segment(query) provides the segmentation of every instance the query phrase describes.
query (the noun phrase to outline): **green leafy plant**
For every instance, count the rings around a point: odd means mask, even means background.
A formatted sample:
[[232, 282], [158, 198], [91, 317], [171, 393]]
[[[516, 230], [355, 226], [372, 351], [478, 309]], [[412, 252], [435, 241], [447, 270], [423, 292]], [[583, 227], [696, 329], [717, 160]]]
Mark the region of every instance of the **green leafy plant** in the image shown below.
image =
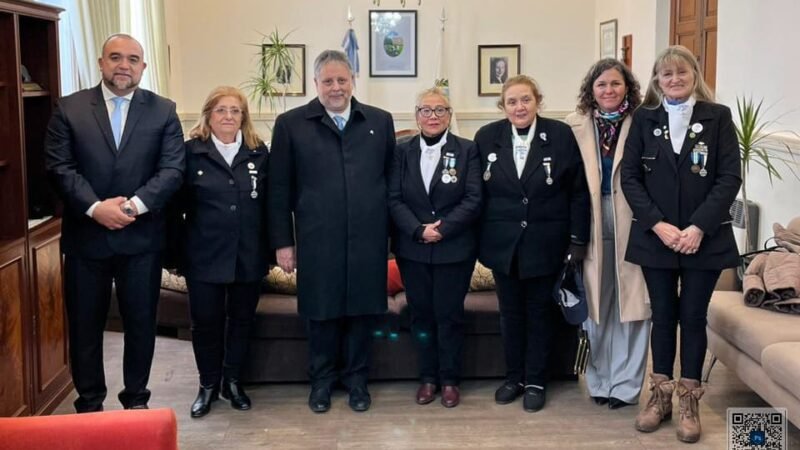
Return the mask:
[[277, 29], [267, 35], [262, 34], [262, 39], [260, 43], [248, 44], [259, 48], [256, 57], [256, 66], [254, 75], [243, 85], [250, 93], [250, 97], [256, 104], [258, 110], [260, 113], [264, 100], [268, 103], [271, 111], [276, 111], [277, 98], [281, 96], [281, 108], [286, 111], [286, 96], [288, 85], [280, 82], [278, 75], [280, 71], [289, 67], [293, 74], [299, 75], [295, 62], [295, 57], [286, 43], [286, 39], [291, 31], [282, 36]]
[[750, 97], [737, 97], [737, 104], [738, 122], [735, 126], [740, 151], [742, 184], [741, 188], [742, 198], [744, 204], [743, 213], [745, 228], [745, 253], [752, 251], [749, 237], [751, 232], [749, 212], [747, 205], [747, 178], [752, 163], [766, 170], [771, 186], [775, 179], [782, 180], [781, 169], [785, 168], [796, 178], [800, 180], [796, 171], [799, 162], [795, 159], [795, 150], [785, 139], [781, 139], [780, 135], [800, 138], [797, 132], [787, 130], [769, 131], [777, 125], [776, 119], [769, 119], [765, 116], [769, 108], [762, 110], [763, 99], [756, 102]]

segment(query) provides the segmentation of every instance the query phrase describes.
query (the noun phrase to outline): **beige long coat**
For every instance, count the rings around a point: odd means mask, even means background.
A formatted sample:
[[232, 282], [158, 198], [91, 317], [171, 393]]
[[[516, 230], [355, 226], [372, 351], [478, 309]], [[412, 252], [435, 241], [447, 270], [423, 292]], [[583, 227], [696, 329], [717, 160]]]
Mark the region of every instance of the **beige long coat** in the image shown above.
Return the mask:
[[[624, 257], [628, 242], [633, 214], [621, 190], [619, 167], [632, 119], [630, 115], [623, 121], [612, 167], [612, 192], [614, 209], [615, 227], [617, 290], [619, 301], [620, 321], [625, 322], [649, 319], [651, 314], [649, 298], [640, 266], [625, 261]], [[584, 262], [584, 282], [586, 290], [590, 316], [595, 322], [599, 322], [599, 307], [603, 253], [602, 237], [601, 182], [595, 126], [591, 116], [574, 112], [566, 117], [566, 123], [570, 125], [578, 143], [583, 160], [590, 194], [592, 223], [589, 244]]]

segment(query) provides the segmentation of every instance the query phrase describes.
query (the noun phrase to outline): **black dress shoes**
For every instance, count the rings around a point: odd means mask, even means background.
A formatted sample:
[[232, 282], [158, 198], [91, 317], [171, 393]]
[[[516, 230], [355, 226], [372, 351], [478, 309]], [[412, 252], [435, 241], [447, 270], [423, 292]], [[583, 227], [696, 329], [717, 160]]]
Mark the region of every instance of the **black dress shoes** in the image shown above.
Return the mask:
[[371, 398], [366, 386], [357, 386], [350, 389], [349, 396], [349, 405], [352, 410], [358, 412], [363, 412], [368, 410], [371, 404]]
[[591, 396], [590, 399], [597, 405], [604, 405], [609, 403], [609, 398], [600, 396]]
[[536, 387], [530, 386], [524, 389], [523, 403], [523, 407], [526, 412], [536, 412], [542, 409], [545, 403], [545, 390]]
[[249, 410], [251, 407], [251, 401], [237, 379], [231, 379], [223, 379], [222, 386], [221, 397], [230, 401], [231, 407], [238, 410]]
[[217, 385], [213, 386], [215, 387], [207, 388], [200, 386], [198, 394], [191, 407], [190, 414], [192, 418], [197, 418], [202, 417], [209, 413], [212, 402], [218, 400], [219, 389]]
[[610, 397], [608, 400], [608, 405], [609, 409], [617, 409], [633, 405], [633, 403], [629, 403], [620, 399], [614, 397]]
[[311, 410], [316, 413], [323, 413], [328, 411], [331, 406], [331, 392], [329, 388], [325, 387], [316, 387], [318, 388], [313, 388], [309, 396], [308, 405]]
[[503, 385], [496, 390], [495, 395], [495, 400], [497, 404], [508, 404], [514, 401], [524, 392], [524, 388], [522, 384], [506, 381]]

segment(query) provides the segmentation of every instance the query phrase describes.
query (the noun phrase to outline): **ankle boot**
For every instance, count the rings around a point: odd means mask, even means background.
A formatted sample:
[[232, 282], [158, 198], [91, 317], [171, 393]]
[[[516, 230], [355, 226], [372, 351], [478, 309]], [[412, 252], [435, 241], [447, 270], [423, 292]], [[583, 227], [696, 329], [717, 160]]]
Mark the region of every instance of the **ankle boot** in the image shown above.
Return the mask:
[[192, 418], [197, 418], [205, 416], [210, 411], [211, 403], [218, 399], [219, 389], [219, 384], [215, 385], [216, 386], [208, 387], [200, 386], [198, 394], [191, 407], [190, 414]]
[[220, 395], [223, 398], [230, 401], [231, 407], [238, 410], [249, 410], [251, 407], [251, 401], [238, 380], [233, 378], [223, 378], [222, 385], [222, 389]]
[[640, 411], [636, 418], [635, 426], [638, 431], [645, 432], [652, 432], [657, 430], [663, 421], [671, 419], [672, 411], [672, 394], [675, 388], [675, 383], [665, 375], [659, 374], [651, 374], [650, 379], [649, 388], [651, 392], [651, 396], [647, 404], [644, 409]]
[[680, 420], [677, 426], [676, 433], [678, 439], [683, 442], [692, 443], [699, 441], [701, 433], [701, 426], [699, 414], [699, 399], [704, 395], [704, 388], [702, 388], [699, 380], [687, 379], [683, 378], [677, 385], [677, 395], [679, 399]]

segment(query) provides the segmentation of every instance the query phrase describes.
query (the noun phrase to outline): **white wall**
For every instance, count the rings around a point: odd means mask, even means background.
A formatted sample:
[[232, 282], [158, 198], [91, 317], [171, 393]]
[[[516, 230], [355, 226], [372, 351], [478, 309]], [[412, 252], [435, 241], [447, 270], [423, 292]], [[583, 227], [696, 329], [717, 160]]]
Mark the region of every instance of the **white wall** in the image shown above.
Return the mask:
[[[718, 30], [717, 91], [718, 100], [730, 106], [736, 116], [736, 96], [751, 95], [755, 98], [764, 98], [764, 104], [771, 106], [768, 116], [779, 121], [773, 130], [790, 129], [800, 132], [800, 88], [798, 82], [800, 67], [797, 46], [800, 41], [800, 29], [797, 25], [797, 19], [800, 15], [800, 3], [795, 0], [772, 0], [768, 2], [754, 2], [750, 0], [728, 0], [719, 2]], [[792, 218], [800, 215], [800, 182], [783, 168], [784, 179], [771, 185], [763, 169], [754, 165], [750, 171], [747, 187], [749, 200], [757, 202], [762, 210], [759, 237], [761, 242], [773, 235], [772, 224], [778, 222], [784, 225]], [[786, 140], [797, 149], [796, 155], [800, 161], [800, 141]]]
[[[462, 135], [469, 137], [480, 124], [500, 116], [495, 106], [496, 97], [477, 97], [477, 45], [482, 44], [522, 44], [521, 70], [537, 79], [545, 95], [546, 113], [559, 117], [573, 110], [581, 77], [597, 56], [595, 41], [596, 30], [594, 4], [580, 0], [494, 0], [424, 0], [419, 8], [415, 0], [408, 1], [406, 10], [418, 9], [418, 78], [369, 78], [368, 10], [375, 9], [371, 1], [354, 2], [346, 0], [294, 0], [289, 2], [273, 0], [171, 0], [166, 2], [167, 34], [171, 56], [171, 94], [184, 118], [197, 113], [210, 89], [221, 84], [241, 85], [252, 72], [254, 48], [244, 44], [260, 42], [260, 33], [269, 33], [276, 27], [283, 33], [293, 30], [287, 42], [306, 45], [307, 97], [288, 99], [289, 108], [303, 104], [315, 96], [313, 80], [313, 58], [326, 48], [339, 48], [348, 25], [346, 19], [348, 5], [352, 5], [355, 29], [360, 45], [361, 74], [357, 84], [356, 96], [361, 100], [379, 106], [396, 114], [401, 126], [413, 124], [410, 114], [416, 92], [432, 85], [437, 61], [436, 49], [439, 35], [439, 17], [444, 6], [447, 14], [445, 52], [452, 101], [457, 111]], [[382, 0], [380, 9], [400, 8], [399, 0]]]
[[[614, 19], [617, 19], [617, 57], [622, 58], [621, 48], [622, 36], [632, 33], [633, 39], [633, 65], [632, 70], [642, 86], [642, 92], [646, 88], [651, 68], [657, 52], [661, 50], [667, 45], [668, 39], [664, 41], [664, 36], [659, 36], [657, 29], [665, 23], [668, 33], [669, 11], [669, 0], [646, 1], [636, 0], [595, 0], [595, 38], [594, 54], [595, 58], [599, 58], [599, 23]], [[666, 15], [664, 15], [663, 5], [666, 1], [667, 6]], [[657, 37], [661, 38], [657, 44]]]

